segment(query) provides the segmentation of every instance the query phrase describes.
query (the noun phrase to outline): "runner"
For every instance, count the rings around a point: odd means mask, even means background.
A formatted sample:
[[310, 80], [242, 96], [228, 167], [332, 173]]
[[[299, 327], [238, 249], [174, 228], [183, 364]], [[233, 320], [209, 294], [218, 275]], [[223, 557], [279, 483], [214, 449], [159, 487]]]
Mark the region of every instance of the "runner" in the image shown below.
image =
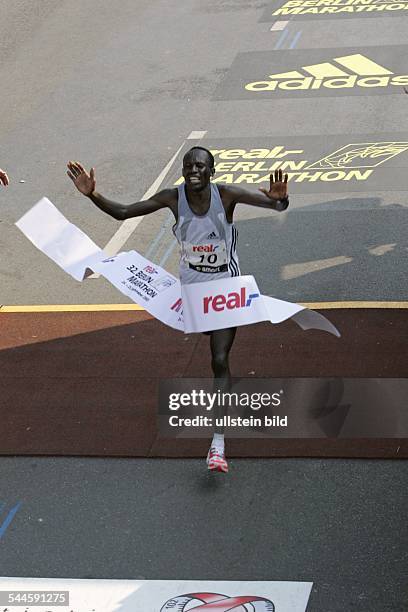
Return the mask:
[[0, 168], [0, 184], [2, 184], [5, 186], [9, 185], [9, 179], [7, 173]]
[[[215, 172], [213, 155], [206, 148], [195, 146], [184, 155], [182, 174], [185, 182], [177, 188], [164, 189], [147, 200], [128, 205], [124, 205], [107, 199], [96, 191], [95, 169], [91, 168], [89, 175], [79, 162], [69, 161], [67, 174], [81, 193], [90, 198], [97, 207], [114, 218], [120, 220], [146, 215], [168, 207], [175, 217], [174, 234], [181, 247], [180, 272], [181, 285], [241, 275], [236, 249], [237, 231], [233, 223], [233, 215], [236, 204], [241, 203], [281, 211], [286, 210], [289, 204], [287, 192], [287, 174], [283, 177], [281, 169], [270, 175], [270, 189], [259, 189], [260, 193], [251, 192], [235, 186], [211, 184], [211, 178]], [[236, 327], [206, 332], [210, 336], [211, 364], [214, 378], [227, 389], [230, 383], [229, 355], [236, 333]], [[219, 428], [215, 433], [207, 457], [208, 469], [228, 472], [228, 466], [225, 456], [224, 432]]]

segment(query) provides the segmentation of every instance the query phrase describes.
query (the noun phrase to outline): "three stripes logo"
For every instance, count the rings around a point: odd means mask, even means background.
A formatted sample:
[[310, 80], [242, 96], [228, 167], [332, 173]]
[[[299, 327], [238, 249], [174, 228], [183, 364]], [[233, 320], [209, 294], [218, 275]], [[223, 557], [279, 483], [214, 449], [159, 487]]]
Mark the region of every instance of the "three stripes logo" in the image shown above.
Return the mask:
[[191, 612], [195, 610], [203, 612], [275, 612], [275, 607], [272, 601], [263, 597], [251, 596], [236, 596], [230, 597], [215, 593], [190, 593], [175, 597], [167, 601], [162, 607], [160, 612]]
[[269, 75], [269, 80], [253, 82], [244, 86], [247, 91], [257, 92], [283, 90], [289, 91], [298, 90], [317, 90], [324, 88], [335, 90], [359, 87], [364, 88], [382, 88], [390, 86], [399, 86], [408, 85], [408, 75], [395, 76], [392, 71], [359, 53], [335, 57], [332, 61], [303, 66], [298, 70]]

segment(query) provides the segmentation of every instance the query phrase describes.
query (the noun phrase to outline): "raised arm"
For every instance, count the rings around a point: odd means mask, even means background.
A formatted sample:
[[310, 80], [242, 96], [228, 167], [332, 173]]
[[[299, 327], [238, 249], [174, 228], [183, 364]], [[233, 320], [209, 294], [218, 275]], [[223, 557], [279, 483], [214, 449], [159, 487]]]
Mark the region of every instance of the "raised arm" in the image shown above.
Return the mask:
[[289, 205], [289, 201], [287, 187], [288, 177], [287, 173], [283, 176], [282, 170], [276, 170], [274, 175], [270, 173], [270, 185], [269, 190], [261, 188], [259, 189], [260, 193], [248, 191], [240, 187], [228, 185], [229, 186], [223, 186], [227, 191], [230, 202], [230, 206], [234, 208], [236, 204], [241, 203], [281, 211], [286, 210]]
[[167, 189], [159, 192], [152, 197], [146, 200], [127, 205], [123, 204], [107, 199], [96, 191], [96, 186], [95, 169], [91, 168], [89, 175], [79, 162], [70, 161], [67, 165], [68, 169], [67, 173], [80, 193], [91, 199], [94, 204], [101, 210], [118, 220], [124, 220], [133, 217], [143, 216], [149, 214], [168, 206], [176, 216], [176, 209], [177, 200], [172, 189]]

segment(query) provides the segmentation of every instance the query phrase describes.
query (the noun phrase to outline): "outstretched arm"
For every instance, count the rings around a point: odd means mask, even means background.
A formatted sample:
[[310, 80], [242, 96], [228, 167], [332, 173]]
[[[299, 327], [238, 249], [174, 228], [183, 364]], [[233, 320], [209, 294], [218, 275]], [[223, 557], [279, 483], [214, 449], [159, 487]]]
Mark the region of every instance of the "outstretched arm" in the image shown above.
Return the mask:
[[67, 173], [80, 193], [91, 199], [94, 204], [101, 210], [118, 220], [124, 220], [129, 218], [142, 216], [154, 212], [163, 208], [168, 207], [174, 212], [174, 197], [171, 189], [164, 190], [154, 195], [155, 196], [146, 200], [127, 205], [110, 200], [106, 198], [95, 190], [96, 186], [95, 169], [91, 168], [89, 175], [81, 164], [77, 162], [70, 161], [67, 165], [68, 169]]
[[9, 183], [9, 179], [6, 172], [1, 169], [0, 170], [0, 184], [7, 186]]
[[282, 211], [286, 210], [289, 205], [289, 201], [287, 187], [288, 177], [287, 173], [283, 176], [282, 170], [276, 170], [274, 175], [270, 173], [270, 185], [269, 190], [260, 188], [260, 193], [253, 192], [234, 186], [227, 185], [227, 192], [231, 199], [231, 204], [234, 208], [237, 203], [249, 204], [250, 205]]

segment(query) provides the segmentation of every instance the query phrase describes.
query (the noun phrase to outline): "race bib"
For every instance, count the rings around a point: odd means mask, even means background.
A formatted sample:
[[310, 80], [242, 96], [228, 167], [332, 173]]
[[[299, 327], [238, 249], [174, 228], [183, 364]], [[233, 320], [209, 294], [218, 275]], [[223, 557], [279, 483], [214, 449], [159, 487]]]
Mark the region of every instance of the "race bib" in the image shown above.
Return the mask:
[[227, 264], [228, 262], [226, 244], [224, 240], [212, 240], [211, 243], [196, 244], [186, 243], [183, 244], [183, 259], [188, 264], [189, 268], [199, 272], [208, 273], [213, 273], [224, 272], [228, 270]]

